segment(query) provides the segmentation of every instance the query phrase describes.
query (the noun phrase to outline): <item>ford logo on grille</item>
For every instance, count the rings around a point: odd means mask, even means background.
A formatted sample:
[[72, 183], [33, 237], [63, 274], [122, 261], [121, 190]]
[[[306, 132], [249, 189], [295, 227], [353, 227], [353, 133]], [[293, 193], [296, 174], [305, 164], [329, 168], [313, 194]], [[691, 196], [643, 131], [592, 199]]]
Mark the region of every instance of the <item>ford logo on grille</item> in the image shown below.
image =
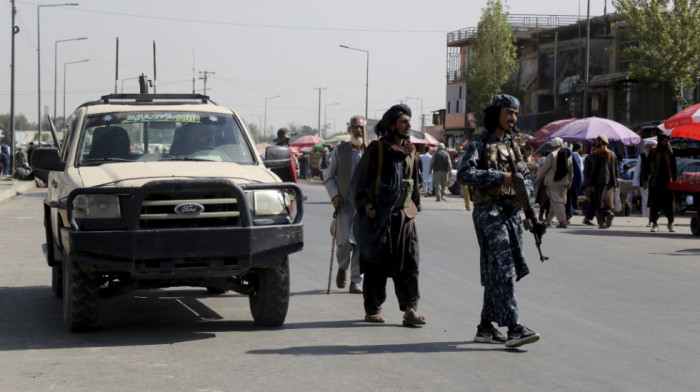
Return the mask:
[[205, 211], [205, 209], [203, 205], [195, 203], [184, 203], [176, 206], [174, 209], [177, 214], [184, 215], [197, 215]]

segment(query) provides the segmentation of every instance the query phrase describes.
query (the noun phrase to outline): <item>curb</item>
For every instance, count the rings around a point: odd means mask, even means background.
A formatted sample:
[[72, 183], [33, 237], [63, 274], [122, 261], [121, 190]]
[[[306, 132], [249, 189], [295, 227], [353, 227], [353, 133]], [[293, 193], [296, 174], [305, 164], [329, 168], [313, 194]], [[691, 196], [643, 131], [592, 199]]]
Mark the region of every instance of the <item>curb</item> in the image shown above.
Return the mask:
[[36, 189], [36, 184], [34, 180], [30, 181], [23, 181], [11, 180], [11, 182], [7, 181], [0, 181], [0, 202], [3, 202], [13, 198], [16, 196]]

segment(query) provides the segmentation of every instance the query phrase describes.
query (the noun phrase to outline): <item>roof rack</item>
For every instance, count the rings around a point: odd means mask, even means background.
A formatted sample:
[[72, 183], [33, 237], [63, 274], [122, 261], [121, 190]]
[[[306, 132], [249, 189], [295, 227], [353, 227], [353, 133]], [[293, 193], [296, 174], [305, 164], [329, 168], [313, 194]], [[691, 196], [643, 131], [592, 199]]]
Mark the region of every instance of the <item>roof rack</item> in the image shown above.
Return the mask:
[[155, 100], [200, 100], [204, 103], [211, 102], [209, 96], [200, 94], [111, 94], [107, 95], [104, 95], [99, 99], [106, 104], [113, 100], [130, 100], [151, 102]]

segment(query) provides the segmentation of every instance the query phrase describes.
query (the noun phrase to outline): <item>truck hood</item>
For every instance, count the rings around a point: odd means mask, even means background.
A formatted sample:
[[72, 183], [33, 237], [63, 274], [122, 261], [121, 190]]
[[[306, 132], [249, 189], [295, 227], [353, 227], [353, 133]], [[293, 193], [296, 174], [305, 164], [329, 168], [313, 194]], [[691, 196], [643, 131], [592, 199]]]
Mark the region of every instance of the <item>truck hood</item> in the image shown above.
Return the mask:
[[230, 179], [239, 183], [256, 183], [279, 182], [279, 178], [263, 166], [255, 165], [241, 165], [234, 163], [190, 161], [169, 161], [167, 162], [142, 162], [110, 163], [97, 166], [83, 166], [78, 169], [84, 187], [138, 187], [150, 181], [169, 179], [222, 178]]

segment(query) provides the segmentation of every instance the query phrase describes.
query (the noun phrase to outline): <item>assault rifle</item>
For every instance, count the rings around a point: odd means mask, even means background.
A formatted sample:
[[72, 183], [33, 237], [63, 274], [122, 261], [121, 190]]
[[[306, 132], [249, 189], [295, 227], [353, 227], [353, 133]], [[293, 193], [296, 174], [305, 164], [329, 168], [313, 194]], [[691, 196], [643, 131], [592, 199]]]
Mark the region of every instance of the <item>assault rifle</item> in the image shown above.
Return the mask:
[[508, 160], [511, 170], [511, 177], [516, 195], [516, 200], [521, 204], [525, 217], [522, 226], [533, 234], [535, 239], [535, 243], [539, 253], [541, 262], [549, 259], [549, 257], [543, 255], [541, 249], [542, 238], [546, 231], [546, 224], [537, 220], [531, 204], [528, 192], [523, 178], [518, 172], [512, 157], [513, 153], [508, 153]]

